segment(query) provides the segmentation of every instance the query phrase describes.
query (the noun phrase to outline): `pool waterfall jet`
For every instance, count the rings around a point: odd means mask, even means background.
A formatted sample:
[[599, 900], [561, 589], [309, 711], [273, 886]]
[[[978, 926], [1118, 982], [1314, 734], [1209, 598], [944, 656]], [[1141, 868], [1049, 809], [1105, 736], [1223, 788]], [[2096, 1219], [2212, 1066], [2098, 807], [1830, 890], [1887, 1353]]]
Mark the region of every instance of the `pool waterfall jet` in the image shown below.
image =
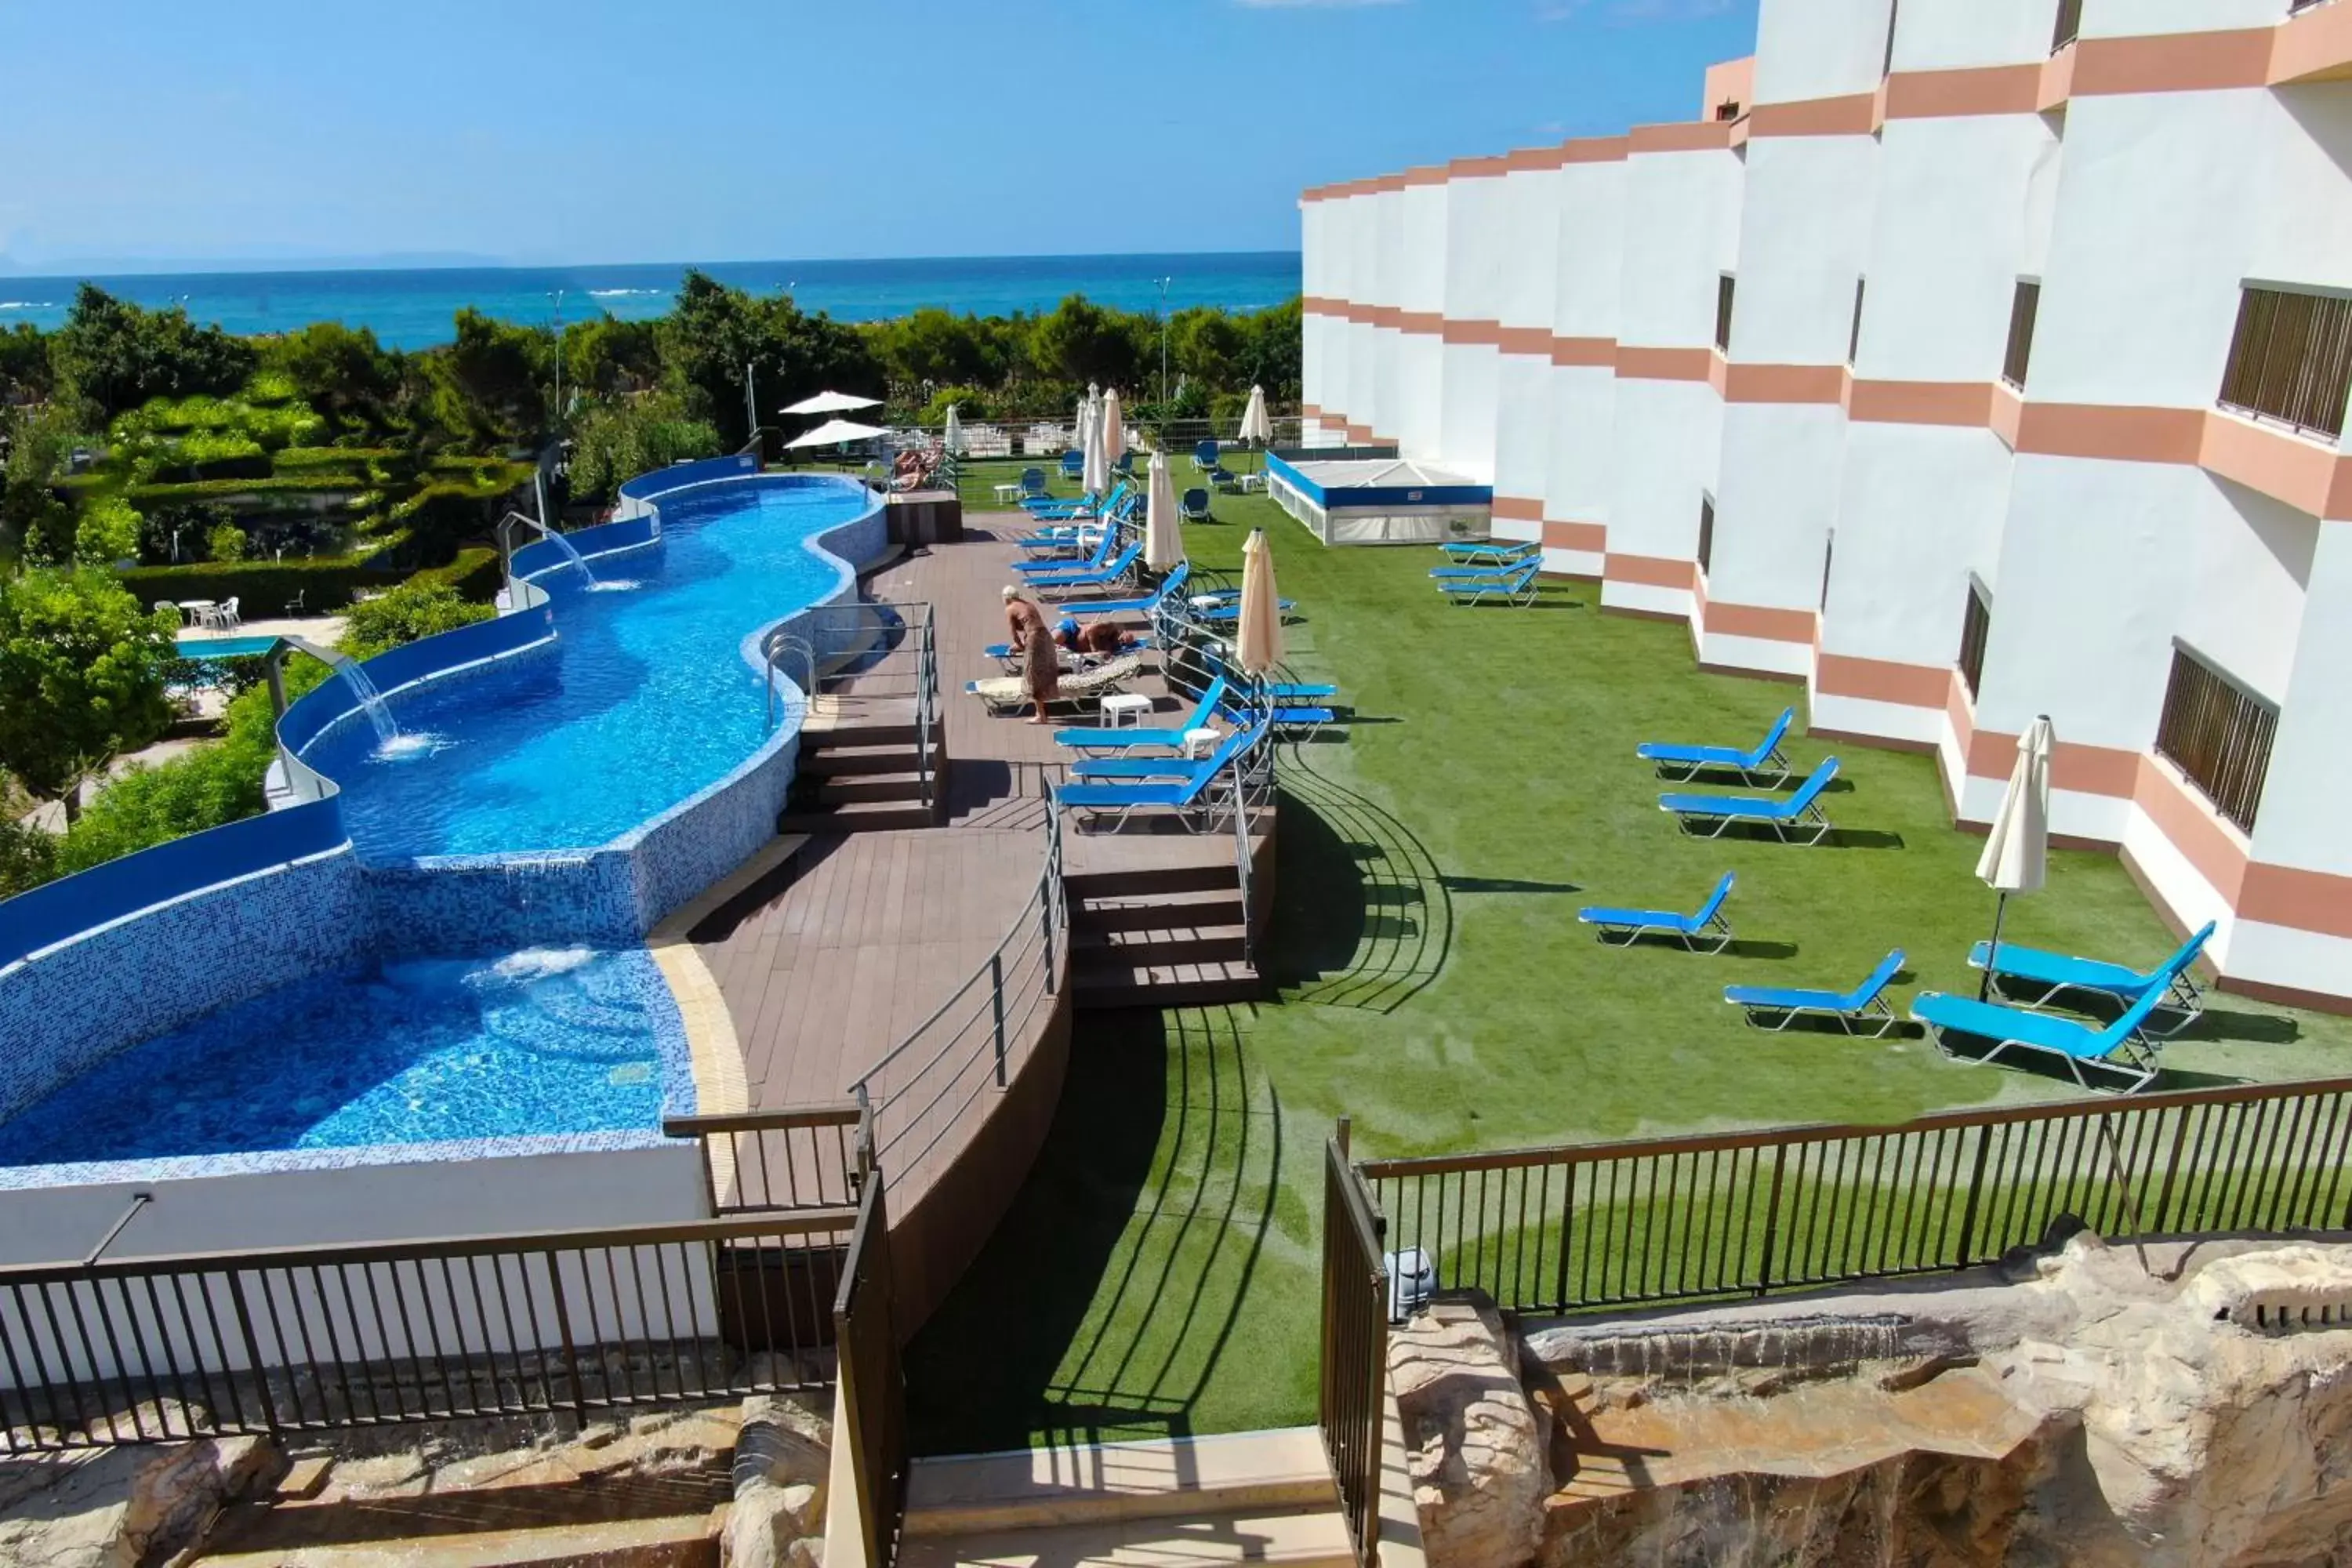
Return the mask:
[[356, 660], [338, 651], [323, 647], [299, 637], [282, 635], [268, 657], [267, 672], [275, 711], [282, 719], [287, 707], [281, 670], [287, 653], [297, 650], [322, 662], [350, 688], [377, 736], [379, 751], [393, 750], [404, 738], [383, 696]]
[[[563, 556], [568, 566], [579, 573], [589, 591], [597, 591], [607, 586], [595, 574], [584, 557], [563, 534], [550, 528], [542, 521], [518, 511], [509, 511], [499, 527], [502, 540], [509, 524], [520, 523], [536, 531]], [[508, 564], [509, 577], [513, 577], [512, 557], [514, 552], [509, 546]], [[613, 584], [622, 586], [633, 584]]]

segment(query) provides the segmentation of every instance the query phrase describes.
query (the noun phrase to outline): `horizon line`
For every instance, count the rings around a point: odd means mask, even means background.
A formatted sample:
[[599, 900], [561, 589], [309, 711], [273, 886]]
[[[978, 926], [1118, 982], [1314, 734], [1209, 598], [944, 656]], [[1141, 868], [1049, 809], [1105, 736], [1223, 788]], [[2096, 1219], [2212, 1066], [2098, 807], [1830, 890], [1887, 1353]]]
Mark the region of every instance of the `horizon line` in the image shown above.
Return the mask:
[[[0, 257], [0, 277], [16, 280], [98, 282], [211, 275], [234, 276], [297, 275], [307, 273], [404, 273], [449, 271], [556, 271], [602, 268], [699, 269], [756, 266], [799, 267], [868, 266], [879, 263], [943, 263], [1004, 261], [1110, 261], [1162, 258], [1301, 258], [1302, 248], [1279, 249], [1059, 252], [819, 258], [762, 258], [633, 261], [422, 260], [402, 265], [394, 258], [189, 258], [177, 266], [151, 263], [146, 270], [99, 270], [96, 267], [72, 268], [63, 271], [33, 270], [35, 265]], [[109, 268], [129, 265], [129, 258], [104, 258], [98, 264]]]

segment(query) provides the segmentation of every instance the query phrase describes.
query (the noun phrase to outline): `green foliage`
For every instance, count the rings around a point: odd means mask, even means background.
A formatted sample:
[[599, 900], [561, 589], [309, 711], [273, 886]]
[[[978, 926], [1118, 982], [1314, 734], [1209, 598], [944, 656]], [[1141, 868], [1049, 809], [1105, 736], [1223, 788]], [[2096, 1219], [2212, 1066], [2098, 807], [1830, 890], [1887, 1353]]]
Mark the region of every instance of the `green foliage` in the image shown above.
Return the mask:
[[530, 465], [501, 463], [478, 479], [436, 479], [391, 509], [387, 519], [409, 537], [404, 558], [414, 563], [438, 563], [447, 560], [463, 542], [483, 537], [493, 525], [509, 496], [532, 477]]
[[1028, 318], [987, 318], [955, 314], [939, 308], [925, 308], [901, 318], [870, 324], [869, 340], [895, 381], [936, 384], [997, 385], [1022, 370]]
[[686, 418], [678, 398], [666, 394], [593, 405], [581, 416], [574, 429], [570, 474], [575, 500], [610, 500], [622, 481], [679, 460], [712, 456], [720, 450], [720, 435], [709, 422]]
[[19, 553], [37, 563], [59, 563], [71, 555], [74, 526], [71, 510], [55, 492], [54, 487], [64, 471], [70, 449], [80, 442], [74, 407], [61, 402], [11, 414], [6, 426], [11, 438], [5, 478], [0, 478], [0, 554]]
[[225, 523], [211, 529], [205, 539], [207, 553], [215, 562], [231, 563], [242, 561], [247, 553], [247, 540], [243, 531], [233, 523]]
[[956, 409], [960, 419], [967, 425], [975, 420], [992, 417], [996, 400], [977, 387], [969, 385], [950, 385], [941, 387], [933, 395], [921, 412], [925, 423], [943, 423], [950, 407]]
[[1139, 385], [1138, 372], [1148, 357], [1156, 364], [1157, 330], [1150, 319], [1100, 307], [1078, 295], [1072, 295], [1037, 323], [1031, 343], [1031, 359], [1045, 375], [1074, 384]]
[[360, 589], [389, 586], [402, 576], [391, 559], [398, 545], [389, 545], [370, 554], [233, 562], [208, 561], [174, 566], [142, 566], [119, 574], [122, 585], [145, 605], [202, 598], [220, 602], [238, 597], [242, 615], [247, 620], [284, 614], [299, 591], [303, 614], [329, 613], [347, 605]]
[[121, 495], [101, 496], [83, 509], [75, 534], [75, 560], [82, 565], [107, 566], [118, 562], [134, 560], [139, 553], [143, 521], [140, 513]]
[[226, 394], [242, 385], [258, 359], [251, 345], [215, 328], [195, 326], [182, 308], [149, 311], [86, 282], [81, 285], [64, 327], [52, 336], [50, 358], [57, 375], [73, 394], [94, 404], [106, 416], [131, 409], [157, 397], [179, 397], [199, 393]]
[[762, 422], [772, 418], [772, 410], [824, 389], [882, 397], [887, 390], [884, 374], [862, 333], [823, 314], [806, 315], [787, 297], [755, 298], [689, 269], [682, 283], [674, 310], [660, 323], [659, 340], [668, 385], [688, 416], [706, 420], [717, 429], [722, 449], [739, 448], [748, 442], [751, 427], [745, 418], [745, 368], [752, 367]]
[[504, 447], [521, 443], [544, 427], [551, 374], [551, 334], [498, 321], [468, 307], [457, 313], [455, 341], [426, 358], [433, 416], [446, 432], [470, 442]]
[[451, 584], [420, 574], [372, 599], [362, 601], [349, 611], [341, 647], [355, 658], [363, 658], [426, 637], [493, 617], [495, 611], [490, 605], [468, 603]]
[[55, 379], [50, 363], [48, 339], [30, 323], [21, 322], [0, 333], [0, 405], [46, 400], [53, 389]]
[[394, 421], [402, 400], [407, 368], [404, 357], [383, 349], [372, 330], [349, 328], [335, 322], [316, 322], [275, 342], [265, 350], [269, 365], [318, 413], [348, 428], [382, 430]]
[[499, 552], [485, 545], [460, 550], [455, 559], [446, 565], [425, 568], [415, 574], [409, 581], [446, 584], [461, 598], [474, 604], [489, 605], [494, 601], [505, 579]]
[[11, 897], [52, 879], [56, 875], [58, 839], [46, 829], [18, 821], [13, 815], [0, 815], [0, 900]]
[[32, 571], [0, 584], [0, 764], [39, 795], [56, 799], [90, 768], [116, 752], [143, 745], [162, 732], [171, 715], [162, 672], [175, 652], [175, 617], [146, 608], [103, 571], [84, 569], [68, 572]]
[[649, 390], [659, 383], [662, 373], [660, 327], [656, 321], [621, 321], [606, 314], [587, 321], [570, 324], [565, 329], [562, 350], [567, 402], [574, 392], [607, 398]]

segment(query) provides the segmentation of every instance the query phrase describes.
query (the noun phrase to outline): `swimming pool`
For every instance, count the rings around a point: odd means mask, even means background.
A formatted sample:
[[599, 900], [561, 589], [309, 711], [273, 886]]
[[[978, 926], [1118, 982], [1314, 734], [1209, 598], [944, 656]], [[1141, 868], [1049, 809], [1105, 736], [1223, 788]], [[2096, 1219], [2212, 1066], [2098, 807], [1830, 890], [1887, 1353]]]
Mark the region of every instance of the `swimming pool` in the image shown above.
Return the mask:
[[222, 659], [258, 656], [268, 653], [278, 639], [273, 636], [245, 636], [236, 637], [177, 639], [176, 651], [180, 657], [194, 659]]
[[827, 596], [847, 581], [848, 568], [815, 549], [814, 538], [869, 510], [873, 499], [858, 486], [770, 479], [712, 482], [661, 495], [659, 542], [591, 563], [614, 591], [593, 591], [572, 569], [552, 568], [535, 579], [553, 596], [558, 635], [551, 656], [517, 660], [493, 680], [428, 684], [392, 695], [391, 712], [412, 742], [403, 756], [383, 756], [370, 725], [355, 717], [341, 721], [305, 748], [302, 761], [341, 786], [343, 819], [362, 858], [379, 864], [440, 857], [586, 849], [609, 843], [725, 777], [753, 753], [769, 735], [763, 683], [740, 655], [745, 639], [760, 627]]
[[0, 1167], [639, 1131], [656, 1125], [669, 1095], [686, 1108], [683, 1029], [668, 989], [646, 952], [537, 949], [491, 958], [383, 963], [299, 981], [110, 1056], [0, 1125]]

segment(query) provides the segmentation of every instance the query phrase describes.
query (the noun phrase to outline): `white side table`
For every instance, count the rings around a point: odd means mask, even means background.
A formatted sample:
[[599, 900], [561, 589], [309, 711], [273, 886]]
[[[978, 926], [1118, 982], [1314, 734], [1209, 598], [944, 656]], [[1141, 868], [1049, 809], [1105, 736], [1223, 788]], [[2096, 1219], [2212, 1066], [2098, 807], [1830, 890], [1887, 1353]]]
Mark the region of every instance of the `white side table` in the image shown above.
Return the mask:
[[1188, 760], [1203, 760], [1213, 754], [1223, 739], [1222, 732], [1213, 729], [1203, 728], [1186, 731], [1182, 738], [1182, 754]]
[[1108, 728], [1138, 727], [1143, 716], [1152, 710], [1155, 702], [1151, 698], [1139, 694], [1111, 694], [1101, 698], [1100, 708]]
[[999, 483], [993, 486], [995, 499], [1000, 504], [1017, 504], [1023, 487], [1017, 482]]
[[1267, 484], [1267, 476], [1262, 472], [1243, 473], [1240, 477], [1240, 489], [1244, 494], [1255, 493], [1265, 490]]

